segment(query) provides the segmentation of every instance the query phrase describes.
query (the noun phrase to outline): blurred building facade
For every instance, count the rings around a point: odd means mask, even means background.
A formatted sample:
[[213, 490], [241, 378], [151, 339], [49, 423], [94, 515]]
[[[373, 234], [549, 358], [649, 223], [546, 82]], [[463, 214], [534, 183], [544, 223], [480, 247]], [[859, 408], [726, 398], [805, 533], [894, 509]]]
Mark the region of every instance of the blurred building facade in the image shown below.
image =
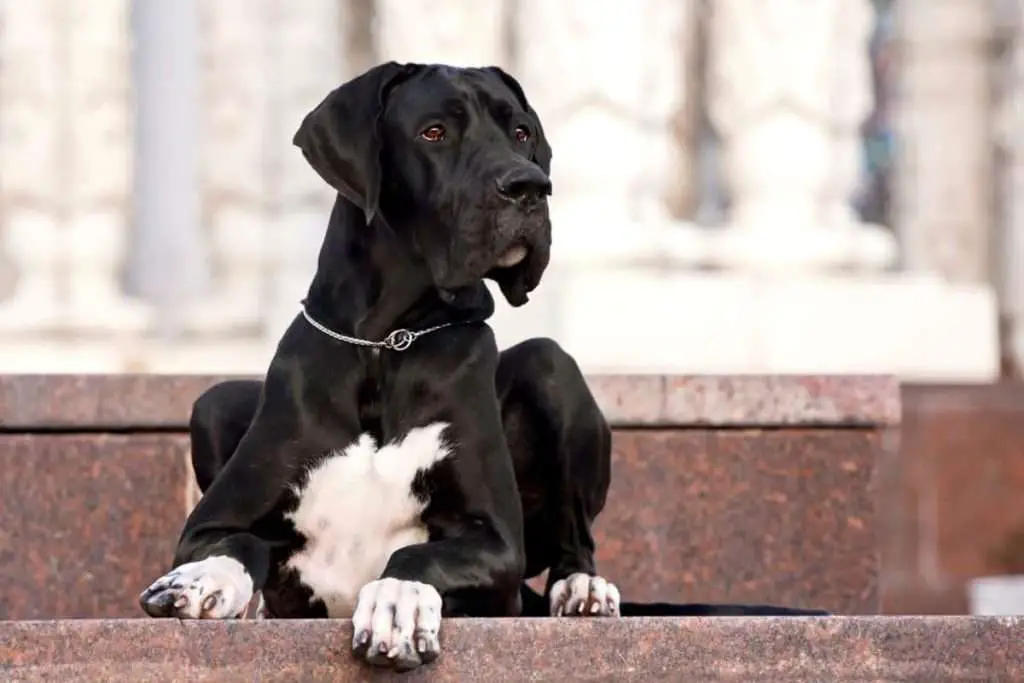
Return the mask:
[[627, 4], [584, 0], [99, 0], [0, 0], [0, 372], [262, 372], [312, 275], [333, 195], [289, 141], [302, 116], [338, 83], [385, 59], [503, 66], [521, 80], [553, 143], [555, 247], [551, 269], [527, 308], [499, 310], [493, 324], [503, 345], [535, 334], [556, 337], [591, 372], [772, 373], [892, 372], [914, 381], [992, 381], [1000, 375], [1000, 357], [1024, 361], [1024, 39], [1019, 20], [1024, 0], [640, 0]]

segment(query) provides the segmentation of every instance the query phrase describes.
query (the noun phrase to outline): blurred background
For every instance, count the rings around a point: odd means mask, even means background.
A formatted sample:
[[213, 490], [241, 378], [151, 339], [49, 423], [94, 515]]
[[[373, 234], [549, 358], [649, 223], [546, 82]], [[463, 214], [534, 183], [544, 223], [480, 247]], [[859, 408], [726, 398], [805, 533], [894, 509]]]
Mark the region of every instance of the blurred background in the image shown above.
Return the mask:
[[554, 146], [555, 261], [530, 305], [513, 311], [502, 303], [494, 324], [503, 345], [537, 334], [558, 338], [589, 372], [775, 373], [895, 373], [907, 381], [989, 383], [1018, 372], [1024, 353], [1024, 193], [1024, 132], [1018, 124], [1024, 81], [1024, 45], [1016, 0], [636, 0], [629, 4], [590, 0], [5, 0], [0, 3], [0, 372], [261, 372], [308, 284], [333, 196], [289, 141], [300, 120], [333, 87], [383, 59], [502, 66], [520, 78]]
[[903, 381], [898, 473], [879, 499], [886, 567], [881, 578], [886, 613], [967, 612], [965, 581], [990, 574], [1017, 574], [1018, 599], [1024, 595], [1024, 381], [1024, 128], [1020, 125], [1024, 87], [1022, 0], [301, 0], [0, 0], [0, 373], [262, 373], [310, 281], [333, 195], [290, 143], [301, 118], [337, 85], [384, 59], [502, 66], [521, 81], [554, 147], [554, 262], [528, 307], [512, 310], [502, 302], [493, 322], [502, 345], [540, 334], [558, 339], [589, 373], [889, 373]]

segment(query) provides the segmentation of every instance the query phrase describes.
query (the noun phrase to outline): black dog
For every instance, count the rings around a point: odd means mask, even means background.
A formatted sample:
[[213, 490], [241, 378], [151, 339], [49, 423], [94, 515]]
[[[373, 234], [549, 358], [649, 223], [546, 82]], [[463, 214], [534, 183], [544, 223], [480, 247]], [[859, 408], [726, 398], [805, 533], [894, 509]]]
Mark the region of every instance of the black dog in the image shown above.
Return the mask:
[[[487, 321], [495, 305], [482, 280], [494, 279], [511, 306], [524, 305], [547, 267], [551, 237], [547, 206], [551, 153], [540, 121], [515, 80], [498, 68], [468, 69], [387, 62], [335, 90], [302, 122], [293, 142], [338, 194], [305, 305], [281, 339], [264, 381], [226, 382], [211, 388], [194, 403], [191, 425], [193, 466], [204, 495], [186, 522], [170, 572], [144, 591], [139, 601], [151, 617], [235, 618], [260, 591], [269, 617], [353, 617], [353, 650], [374, 664], [407, 669], [436, 658], [441, 616], [618, 615], [619, 591], [595, 572], [591, 524], [604, 505], [610, 474], [610, 431], [575, 362], [553, 340], [532, 339], [499, 353]], [[523, 587], [522, 580], [549, 570], [545, 599]], [[649, 606], [653, 613], [702, 613], [706, 606]]]
[[[551, 151], [540, 122], [516, 81], [498, 68], [470, 69], [387, 63], [334, 90], [302, 123], [294, 139], [314, 169], [339, 192], [305, 304], [280, 342], [263, 384], [223, 383], [197, 399], [192, 420], [194, 466], [204, 495], [186, 522], [170, 572], [142, 593], [142, 606], [152, 616], [226, 618], [240, 615], [254, 591], [261, 591], [270, 617], [353, 616], [356, 648], [372, 662], [407, 668], [437, 656], [440, 615], [506, 616], [521, 613], [520, 584], [524, 576], [551, 567], [552, 599], [559, 611], [575, 610], [588, 599], [587, 613], [613, 614], [618, 594], [594, 573], [590, 523], [603, 503], [609, 475], [610, 431], [573, 360], [550, 340], [527, 341], [499, 355], [487, 320], [495, 306], [482, 278], [494, 279], [511, 305], [523, 305], [549, 263], [550, 231], [547, 205]], [[384, 348], [359, 341], [389, 339]]]

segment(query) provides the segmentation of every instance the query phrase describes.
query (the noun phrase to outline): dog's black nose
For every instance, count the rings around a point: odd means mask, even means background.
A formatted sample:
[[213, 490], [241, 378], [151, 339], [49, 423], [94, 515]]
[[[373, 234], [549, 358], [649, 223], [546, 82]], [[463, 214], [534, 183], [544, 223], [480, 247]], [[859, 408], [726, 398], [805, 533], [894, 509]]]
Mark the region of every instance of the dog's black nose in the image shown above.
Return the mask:
[[505, 198], [511, 201], [538, 201], [551, 194], [552, 186], [550, 179], [543, 171], [538, 168], [529, 166], [519, 166], [499, 177], [497, 181], [498, 192]]

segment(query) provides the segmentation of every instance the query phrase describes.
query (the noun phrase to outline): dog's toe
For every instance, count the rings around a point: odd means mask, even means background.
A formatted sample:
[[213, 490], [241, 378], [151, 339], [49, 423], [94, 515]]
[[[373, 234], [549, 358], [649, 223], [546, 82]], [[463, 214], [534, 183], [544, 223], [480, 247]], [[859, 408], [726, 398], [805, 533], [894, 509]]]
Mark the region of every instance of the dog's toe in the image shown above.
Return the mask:
[[144, 612], [151, 617], [165, 617], [187, 619], [227, 619], [241, 616], [253, 594], [251, 579], [240, 563], [228, 557], [212, 557], [201, 561], [181, 565], [157, 580], [139, 595], [139, 603]]
[[170, 587], [162, 588], [155, 584], [145, 590], [139, 597], [139, 604], [146, 614], [152, 617], [173, 617], [176, 604], [179, 598], [174, 589]]
[[423, 663], [428, 663], [433, 661], [440, 655], [440, 646], [437, 628], [432, 626], [421, 627], [418, 624], [416, 632], [416, 652]]
[[589, 575], [584, 573], [575, 573], [556, 582], [552, 587], [550, 595], [550, 616], [618, 616], [620, 596], [616, 586], [602, 577]]
[[436, 659], [440, 651], [438, 636], [441, 618], [441, 597], [432, 586], [418, 582], [393, 579], [381, 579], [368, 584], [361, 589], [353, 617], [353, 640], [352, 647], [354, 654], [374, 666], [391, 668], [402, 671], [413, 669]]

